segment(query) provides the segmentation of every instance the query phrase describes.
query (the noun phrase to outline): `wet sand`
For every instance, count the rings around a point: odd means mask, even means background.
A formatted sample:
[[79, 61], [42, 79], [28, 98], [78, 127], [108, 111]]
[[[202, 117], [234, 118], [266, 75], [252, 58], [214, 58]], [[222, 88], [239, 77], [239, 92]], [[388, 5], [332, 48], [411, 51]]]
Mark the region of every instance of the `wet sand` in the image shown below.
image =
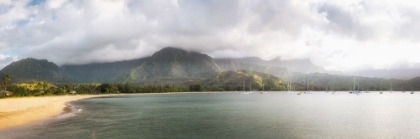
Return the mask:
[[111, 95], [77, 95], [75, 96], [54, 96], [38, 97], [20, 98], [16, 98], [0, 99], [0, 129], [4, 129], [28, 124], [38, 121], [50, 118], [61, 114], [66, 112], [70, 112], [71, 108], [65, 103], [72, 101], [88, 98], [96, 97], [113, 96]]

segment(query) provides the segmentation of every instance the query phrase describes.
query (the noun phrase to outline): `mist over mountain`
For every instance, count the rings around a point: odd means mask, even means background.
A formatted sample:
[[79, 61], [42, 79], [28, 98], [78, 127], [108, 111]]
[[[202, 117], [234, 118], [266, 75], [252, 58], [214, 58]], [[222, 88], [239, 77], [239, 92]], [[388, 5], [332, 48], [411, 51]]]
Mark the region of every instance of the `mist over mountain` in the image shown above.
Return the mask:
[[145, 83], [174, 82], [204, 79], [223, 71], [236, 70], [250, 70], [274, 74], [283, 74], [288, 70], [285, 68], [261, 66], [255, 64], [232, 60], [222, 59], [214, 59], [207, 55], [195, 52], [190, 52], [180, 49], [169, 47], [167, 47], [155, 53], [149, 57], [133, 60], [108, 63], [77, 65], [65, 65], [61, 67], [64, 72], [79, 82], [122, 82]]
[[[9, 74], [13, 77], [11, 82], [22, 82], [35, 80], [42, 81], [47, 81], [55, 83], [117, 83], [128, 82], [141, 85], [172, 84], [173, 85], [185, 85], [191, 83], [201, 83], [206, 86], [215, 90], [222, 90], [227, 88], [234, 89], [238, 88], [242, 82], [249, 82], [249, 84], [257, 89], [261, 89], [263, 82], [266, 81], [272, 87], [284, 89], [284, 84], [289, 81], [293, 83], [294, 88], [301, 90], [306, 90], [306, 84], [310, 85], [310, 90], [349, 90], [353, 89], [353, 76], [335, 75], [321, 72], [311, 73], [317, 71], [326, 71], [322, 68], [313, 64], [308, 60], [292, 60], [282, 61], [279, 57], [268, 61], [253, 57], [249, 58], [233, 59], [215, 59], [205, 54], [187, 51], [171, 47], [167, 47], [153, 54], [152, 56], [139, 59], [105, 63], [96, 63], [80, 65], [64, 65], [60, 67], [53, 63], [46, 60], [39, 60], [31, 58], [20, 60], [9, 65], [0, 71], [0, 75]], [[420, 89], [418, 85], [420, 79], [414, 78], [410, 80], [392, 79], [387, 79], [363, 77], [357, 76], [357, 81], [361, 89], [382, 90], [390, 89], [390, 84], [393, 83], [396, 91], [404, 86], [407, 88]], [[290, 69], [301, 69], [298, 71], [294, 71]], [[271, 84], [277, 81], [277, 85]]]
[[263, 90], [261, 89], [268, 90], [282, 90], [286, 89], [287, 83], [284, 79], [278, 77], [271, 74], [264, 73], [252, 71], [243, 70], [239, 70], [237, 71], [227, 71], [221, 72], [207, 79], [200, 82], [201, 84], [205, 84], [206, 85], [213, 90]]
[[354, 72], [349, 73], [347, 74], [353, 75], [366, 77], [377, 78], [390, 78], [405, 79], [409, 79], [415, 77], [419, 77], [420, 75], [420, 69], [396, 69], [394, 70], [366, 70]]
[[142, 64], [145, 60], [146, 59], [136, 59], [134, 60], [122, 61], [106, 63], [96, 63], [80, 65], [64, 65], [60, 67], [61, 70], [72, 78], [72, 80], [76, 81], [77, 82], [107, 82], [114, 78], [116, 74], [117, 75], [126, 72]]
[[232, 60], [240, 62], [249, 63], [258, 65], [263, 66], [277, 67], [286, 68], [290, 70], [295, 72], [310, 73], [314, 73], [319, 72], [324, 73], [329, 72], [323, 68], [323, 67], [315, 65], [308, 59], [301, 59], [285, 60], [281, 60], [281, 57], [277, 57], [273, 59], [269, 60], [264, 60], [258, 57], [245, 57], [247, 58], [243, 58], [229, 59]]

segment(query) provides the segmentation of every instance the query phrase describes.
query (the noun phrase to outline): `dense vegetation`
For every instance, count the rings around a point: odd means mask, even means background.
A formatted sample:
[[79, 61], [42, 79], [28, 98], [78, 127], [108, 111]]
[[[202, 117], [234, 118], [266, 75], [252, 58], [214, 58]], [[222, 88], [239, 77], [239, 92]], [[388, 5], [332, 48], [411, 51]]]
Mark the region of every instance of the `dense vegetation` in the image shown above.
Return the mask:
[[[135, 86], [128, 83], [123, 84], [119, 83], [115, 84], [110, 84], [106, 83], [102, 84], [66, 84], [58, 86], [45, 82], [36, 82], [32, 83], [13, 84], [8, 86], [7, 91], [13, 92], [13, 96], [17, 97], [24, 96], [34, 96], [55, 95], [78, 94], [98, 94], [121, 93], [152, 93], [175, 92], [185, 92], [190, 91], [188, 87], [178, 86], [173, 86], [165, 85], [163, 86], [159, 85], [151, 86], [153, 85], [145, 86]], [[200, 90], [190, 90], [193, 91], [202, 91]]]
[[27, 58], [19, 61], [14, 62], [7, 66], [3, 68], [0, 72], [0, 77], [2, 77], [8, 74], [13, 77], [13, 81], [12, 79], [11, 82], [23, 82], [35, 80], [42, 80], [59, 83], [67, 82], [71, 81], [60, 69], [57, 65], [53, 63], [46, 60], [39, 60], [31, 58]]

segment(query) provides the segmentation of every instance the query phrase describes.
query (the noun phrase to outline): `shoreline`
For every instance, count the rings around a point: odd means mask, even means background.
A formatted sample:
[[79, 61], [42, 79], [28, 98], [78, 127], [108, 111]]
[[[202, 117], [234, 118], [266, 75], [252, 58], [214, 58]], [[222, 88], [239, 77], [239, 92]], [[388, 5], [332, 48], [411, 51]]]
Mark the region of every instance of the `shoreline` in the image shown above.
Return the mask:
[[68, 104], [68, 102], [75, 101], [82, 99], [93, 98], [97, 97], [118, 96], [122, 94], [106, 94], [102, 95], [86, 95], [64, 96], [50, 96], [34, 97], [16, 98], [0, 99], [0, 130], [2, 130], [22, 126], [41, 121], [63, 114], [72, 112], [72, 106]]
[[212, 93], [217, 93], [215, 92], [167, 92], [165, 93], [140, 93], [118, 94], [98, 94], [93, 95], [89, 94], [85, 95], [77, 95], [55, 96], [46, 96], [32, 97], [12, 98], [0, 99], [0, 130], [3, 130], [21, 126], [28, 125], [55, 117], [64, 114], [73, 112], [72, 107], [69, 103], [70, 102], [79, 100], [84, 99], [100, 97], [120, 96], [143, 95], [169, 94], [191, 94], [195, 93], [199, 94]]
[[82, 99], [94, 98], [99, 97], [123, 96], [142, 95], [170, 94], [188, 94], [225, 93], [232, 93], [237, 91], [222, 92], [216, 91], [207, 91], [205, 92], [176, 92], [154, 93], [134, 93], [112, 94], [97, 94], [93, 95], [91, 94], [74, 95], [58, 96], [44, 96], [32, 97], [12, 98], [0, 99], [0, 130], [3, 130], [20, 126], [28, 125], [32, 123], [38, 122], [64, 114], [73, 112], [72, 107], [68, 102], [76, 101]]

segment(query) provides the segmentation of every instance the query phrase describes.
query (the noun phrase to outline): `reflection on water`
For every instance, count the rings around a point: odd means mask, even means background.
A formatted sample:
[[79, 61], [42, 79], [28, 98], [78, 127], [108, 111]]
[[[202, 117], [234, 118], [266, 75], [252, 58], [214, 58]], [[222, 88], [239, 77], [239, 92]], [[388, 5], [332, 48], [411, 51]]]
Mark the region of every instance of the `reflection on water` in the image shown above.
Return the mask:
[[[67, 119], [46, 124], [41, 124], [24, 128], [9, 130], [7, 135], [0, 138], [72, 138], [76, 139], [85, 138], [420, 138], [420, 134], [417, 129], [420, 128], [420, 108], [420, 96], [416, 94], [405, 93], [371, 92], [367, 94], [357, 95], [346, 92], [327, 93], [323, 92], [314, 92], [314, 94], [305, 94], [299, 95], [291, 93], [270, 92], [266, 94], [255, 93], [246, 95], [238, 93], [186, 94], [172, 94], [129, 96], [106, 98], [94, 98], [73, 102], [76, 107], [84, 110]], [[29, 134], [18, 137], [11, 134], [23, 131]], [[4, 135], [5, 131], [0, 131], [0, 135]]]

